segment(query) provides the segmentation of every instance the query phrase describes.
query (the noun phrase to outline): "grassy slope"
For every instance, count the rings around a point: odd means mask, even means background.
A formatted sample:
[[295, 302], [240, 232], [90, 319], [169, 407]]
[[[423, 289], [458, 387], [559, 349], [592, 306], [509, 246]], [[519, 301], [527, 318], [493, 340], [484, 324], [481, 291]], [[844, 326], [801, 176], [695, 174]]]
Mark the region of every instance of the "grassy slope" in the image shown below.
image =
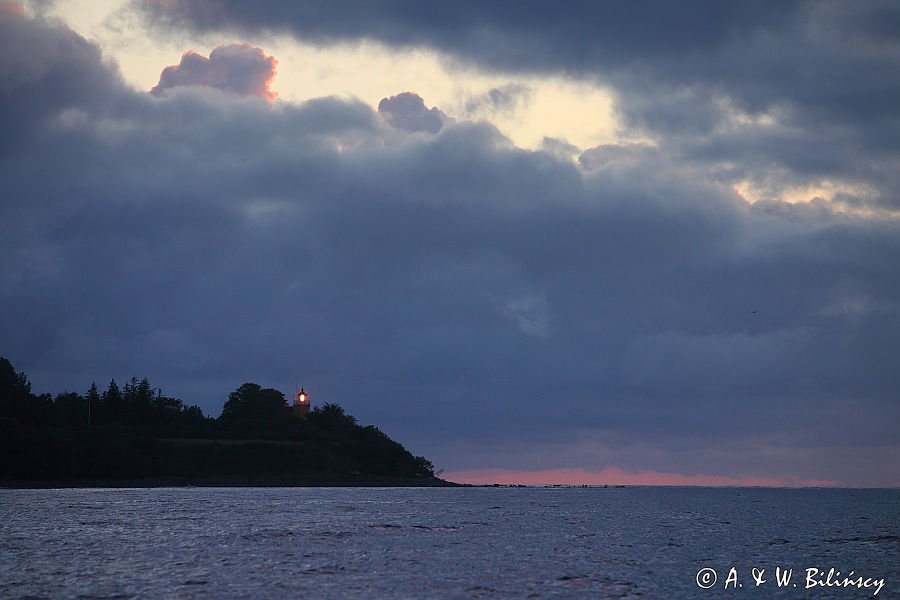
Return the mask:
[[219, 427], [197, 432], [170, 432], [118, 427], [84, 429], [9, 427], [0, 435], [0, 481], [5, 485], [184, 485], [442, 485], [418, 459], [374, 427], [339, 427], [329, 430], [302, 423], [289, 423], [281, 430], [244, 428], [238, 432]]

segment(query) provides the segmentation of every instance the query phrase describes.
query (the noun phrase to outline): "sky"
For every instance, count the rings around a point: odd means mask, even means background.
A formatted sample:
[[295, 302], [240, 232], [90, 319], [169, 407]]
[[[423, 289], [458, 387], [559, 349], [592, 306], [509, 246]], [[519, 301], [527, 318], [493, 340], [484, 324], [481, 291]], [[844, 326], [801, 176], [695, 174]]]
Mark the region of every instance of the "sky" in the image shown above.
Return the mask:
[[301, 384], [315, 405], [333, 401], [435, 463], [448, 479], [466, 482], [677, 485], [900, 486], [900, 5], [894, 2], [475, 2], [222, 0], [0, 0], [0, 354], [29, 375], [36, 392], [85, 391], [91, 383], [140, 377], [217, 417], [228, 393], [247, 380], [291, 394]]

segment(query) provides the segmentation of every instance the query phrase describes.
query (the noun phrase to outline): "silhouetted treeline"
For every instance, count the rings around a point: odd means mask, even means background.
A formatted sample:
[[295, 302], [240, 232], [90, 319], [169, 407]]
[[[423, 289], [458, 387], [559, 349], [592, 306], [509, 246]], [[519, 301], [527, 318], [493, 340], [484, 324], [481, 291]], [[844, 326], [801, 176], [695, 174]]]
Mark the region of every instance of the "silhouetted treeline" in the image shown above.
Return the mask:
[[139, 380], [133, 376], [121, 389], [113, 378], [102, 394], [94, 382], [83, 395], [76, 392], [62, 392], [53, 397], [48, 393], [36, 395], [31, 392], [31, 385], [25, 373], [17, 373], [8, 359], [0, 357], [0, 419], [11, 419], [28, 426], [65, 426], [70, 427], [111, 425], [115, 424], [146, 427], [180, 424], [194, 427], [206, 424], [207, 419], [198, 406], [187, 406], [179, 399], [164, 395], [160, 389], [154, 389], [147, 378]]
[[207, 418], [197, 406], [189, 405], [152, 387], [148, 379], [131, 378], [121, 388], [113, 379], [102, 392], [93, 383], [84, 394], [69, 392], [35, 395], [25, 373], [17, 373], [8, 360], [0, 357], [0, 481], [90, 482], [159, 480], [163, 483], [284, 485], [435, 482], [431, 461], [413, 455], [374, 426], [361, 426], [337, 404], [327, 404], [311, 411], [307, 419], [288, 415], [282, 392], [247, 382], [230, 394], [218, 419]]

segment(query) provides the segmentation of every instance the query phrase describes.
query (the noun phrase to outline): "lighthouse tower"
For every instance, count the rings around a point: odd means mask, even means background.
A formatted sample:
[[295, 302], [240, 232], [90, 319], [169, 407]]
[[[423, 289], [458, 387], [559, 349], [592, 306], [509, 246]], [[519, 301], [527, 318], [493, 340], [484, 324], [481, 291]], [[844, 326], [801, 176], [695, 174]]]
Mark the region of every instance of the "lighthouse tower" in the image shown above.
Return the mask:
[[296, 416], [303, 417], [308, 417], [310, 410], [310, 403], [308, 395], [302, 387], [296, 398], [295, 403], [291, 408], [291, 413]]

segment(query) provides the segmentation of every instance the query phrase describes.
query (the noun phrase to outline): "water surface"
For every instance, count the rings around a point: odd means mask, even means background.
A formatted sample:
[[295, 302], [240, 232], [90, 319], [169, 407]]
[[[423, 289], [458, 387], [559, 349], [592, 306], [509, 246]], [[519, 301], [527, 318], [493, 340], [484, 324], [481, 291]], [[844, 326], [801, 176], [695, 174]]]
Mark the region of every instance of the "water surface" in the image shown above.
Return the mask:
[[[878, 598], [900, 598], [900, 490], [637, 488], [620, 489], [396, 488], [189, 488], [63, 490], [0, 490], [0, 595], [5, 598], [45, 597], [120, 598], [677, 598], [872, 598], [873, 589], [805, 587], [802, 574], [807, 567], [886, 579]], [[796, 587], [776, 588], [774, 567], [793, 568]], [[708, 591], [698, 587], [695, 576], [703, 567], [717, 570], [717, 583]], [[730, 566], [736, 568], [741, 588], [723, 590]], [[766, 568], [764, 585], [754, 587], [753, 568]]]

